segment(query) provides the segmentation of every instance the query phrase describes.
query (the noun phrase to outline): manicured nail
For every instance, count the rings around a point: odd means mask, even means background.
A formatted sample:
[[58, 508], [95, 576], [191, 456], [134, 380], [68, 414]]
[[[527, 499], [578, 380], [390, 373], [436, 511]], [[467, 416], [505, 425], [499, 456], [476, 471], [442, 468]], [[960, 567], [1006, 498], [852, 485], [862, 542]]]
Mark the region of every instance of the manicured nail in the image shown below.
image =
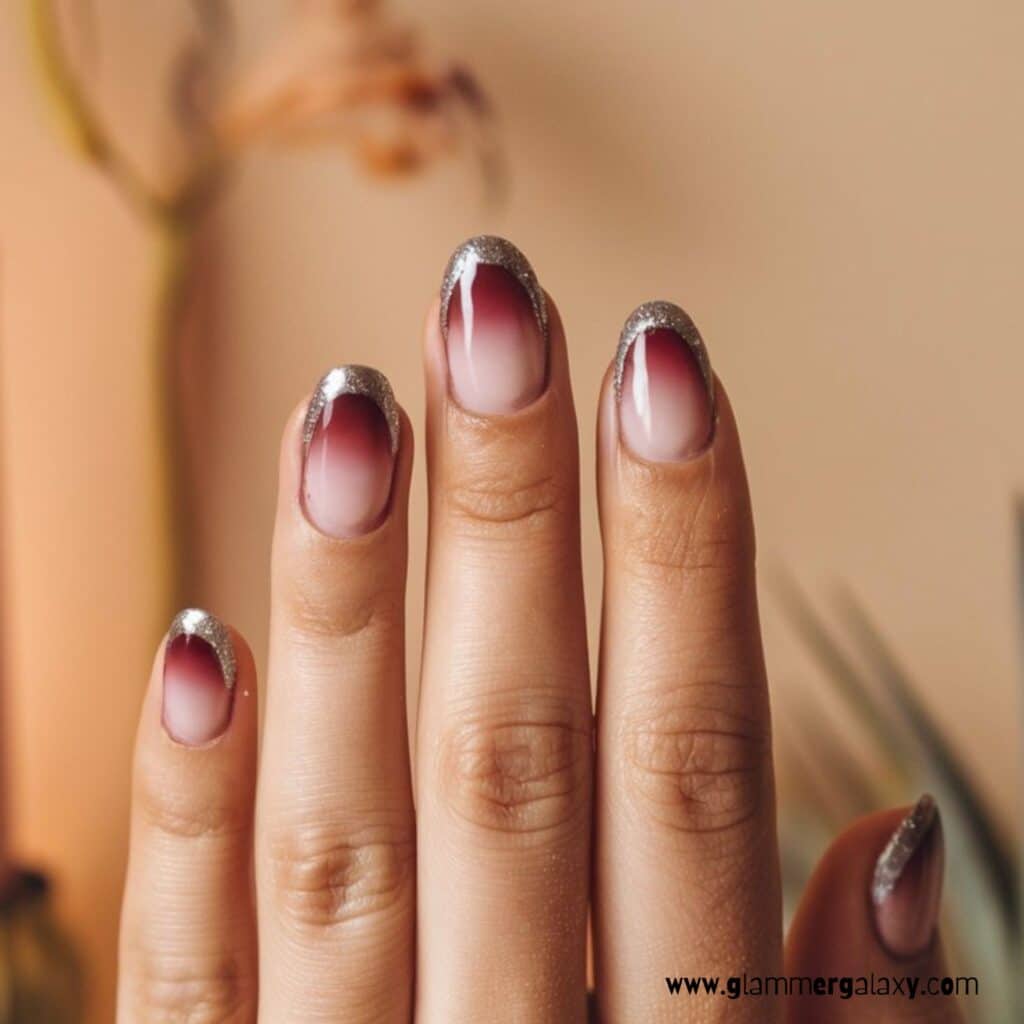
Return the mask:
[[303, 431], [304, 459], [302, 494], [306, 514], [317, 528], [331, 537], [348, 538], [365, 534], [379, 525], [386, 513], [390, 498], [395, 457], [399, 435], [399, 413], [388, 379], [377, 370], [363, 366], [351, 365], [332, 369], [321, 379], [308, 408]]
[[162, 717], [164, 728], [173, 739], [188, 746], [198, 746], [216, 739], [227, 728], [232, 712], [236, 667], [235, 653], [229, 632], [217, 618], [200, 609], [185, 609], [175, 617], [168, 632], [164, 657]]
[[944, 863], [944, 847], [941, 820], [932, 796], [924, 795], [897, 828], [877, 861], [871, 887], [871, 896], [878, 934], [884, 946], [896, 957], [911, 957], [922, 953], [929, 945], [938, 922]]
[[684, 461], [698, 454], [708, 446], [714, 433], [715, 413], [713, 378], [705, 346], [694, 323], [682, 309], [668, 302], [651, 302], [641, 306], [630, 315], [622, 330], [615, 363], [615, 387], [618, 400], [621, 436], [632, 451], [642, 458], [658, 462]]
[[548, 318], [544, 293], [527, 258], [510, 242], [493, 236], [480, 236], [463, 243], [452, 256], [445, 273], [441, 291], [440, 321], [448, 358], [450, 388], [457, 402], [470, 411], [488, 414], [509, 414], [533, 402], [546, 388], [548, 353]]

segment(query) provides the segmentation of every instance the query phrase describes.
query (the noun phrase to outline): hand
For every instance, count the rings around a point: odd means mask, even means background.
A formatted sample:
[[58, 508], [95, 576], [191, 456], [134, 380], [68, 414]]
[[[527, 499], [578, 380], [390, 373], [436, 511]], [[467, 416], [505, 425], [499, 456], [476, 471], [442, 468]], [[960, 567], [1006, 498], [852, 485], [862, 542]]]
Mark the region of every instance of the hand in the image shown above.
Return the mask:
[[[604, 586], [597, 715], [592, 714], [581, 573], [577, 432], [562, 323], [522, 255], [501, 240], [479, 239], [458, 250], [425, 327], [430, 526], [423, 664], [416, 735], [415, 810], [407, 738], [404, 665], [407, 508], [414, 433], [382, 374], [359, 366], [332, 371], [292, 415], [284, 432], [273, 556], [269, 672], [257, 786], [257, 684], [251, 655], [243, 639], [203, 611], [179, 615], [156, 658], [136, 742], [131, 850], [120, 945], [119, 1021], [420, 1023], [579, 1022], [586, 1018], [588, 908], [592, 908], [596, 1018], [616, 1024], [680, 1021], [959, 1021], [955, 1000], [939, 997], [821, 995], [730, 997], [728, 978], [884, 976], [927, 980], [947, 974], [936, 930], [943, 858], [941, 826], [931, 801], [865, 818], [839, 838], [819, 865], [783, 949], [767, 688], [756, 606], [752, 519], [736, 424], [695, 327], [677, 307], [654, 303], [634, 313], [603, 384], [598, 418], [599, 506], [604, 548]], [[727, 995], [671, 993], [672, 978], [714, 978]]]

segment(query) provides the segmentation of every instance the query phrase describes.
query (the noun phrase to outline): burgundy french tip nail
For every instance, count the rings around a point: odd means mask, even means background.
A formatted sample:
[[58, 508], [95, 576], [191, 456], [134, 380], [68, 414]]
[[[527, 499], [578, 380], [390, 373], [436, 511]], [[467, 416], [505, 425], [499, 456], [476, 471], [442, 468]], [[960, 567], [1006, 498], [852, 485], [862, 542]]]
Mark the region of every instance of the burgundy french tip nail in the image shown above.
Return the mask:
[[877, 932], [882, 943], [893, 956], [905, 958], [918, 955], [928, 948], [938, 922], [944, 866], [944, 844], [940, 814], [932, 797], [924, 794], [901, 822], [878, 858], [872, 880], [871, 897]]
[[441, 290], [441, 328], [446, 347], [450, 388], [457, 402], [470, 411], [488, 414], [509, 414], [527, 406], [543, 393], [547, 382], [548, 342], [548, 319], [545, 296], [526, 257], [511, 242], [492, 236], [479, 236], [464, 243], [453, 254], [446, 269]]
[[219, 620], [201, 609], [185, 609], [176, 616], [169, 629], [164, 656], [162, 714], [164, 728], [175, 741], [188, 746], [198, 746], [212, 741], [222, 734], [230, 722], [236, 673], [235, 655], [229, 632]]
[[392, 389], [384, 375], [369, 367], [351, 365], [333, 369], [322, 378], [308, 407], [303, 434], [304, 456], [302, 492], [303, 506], [311, 522], [323, 533], [336, 538], [348, 538], [366, 534], [381, 523], [389, 506], [400, 420]]
[[715, 423], [714, 383], [706, 350], [696, 326], [680, 307], [666, 302], [653, 302], [642, 305], [627, 320], [621, 335], [615, 362], [615, 388], [619, 406], [619, 420], [621, 435], [629, 449], [642, 458], [656, 462], [682, 462], [702, 452], [712, 441]]

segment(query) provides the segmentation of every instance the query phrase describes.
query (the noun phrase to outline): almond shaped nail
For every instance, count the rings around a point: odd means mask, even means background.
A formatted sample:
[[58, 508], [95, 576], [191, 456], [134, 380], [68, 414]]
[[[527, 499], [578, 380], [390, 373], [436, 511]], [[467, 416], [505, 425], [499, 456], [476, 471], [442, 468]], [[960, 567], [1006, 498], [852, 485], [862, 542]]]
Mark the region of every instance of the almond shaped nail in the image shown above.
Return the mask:
[[678, 463], [688, 461], [707, 449], [714, 437], [716, 424], [713, 376], [705, 347], [695, 325], [684, 311], [671, 303], [659, 301], [643, 304], [628, 317], [620, 337], [614, 365], [614, 382], [620, 438], [634, 455], [655, 463]]
[[873, 877], [871, 890], [872, 900], [876, 907], [884, 903], [892, 893], [912, 858], [925, 840], [937, 817], [937, 809], [934, 799], [926, 793], [921, 797], [908, 814], [901, 822], [877, 860]]
[[467, 240], [454, 251], [445, 270], [441, 288], [440, 323], [443, 339], [448, 340], [449, 311], [453, 294], [464, 274], [480, 265], [500, 267], [514, 277], [525, 291], [531, 305], [544, 342], [548, 342], [548, 314], [544, 292], [531, 265], [523, 253], [512, 242], [497, 236], [481, 235]]
[[387, 423], [392, 455], [397, 452], [399, 441], [400, 419], [392, 388], [386, 376], [374, 368], [355, 364], [350, 364], [331, 369], [321, 378], [307, 408], [303, 429], [303, 444], [304, 454], [308, 451], [324, 408], [340, 396], [349, 394], [363, 396], [373, 401], [381, 411]]
[[219, 666], [225, 687], [230, 690], [234, 687], [237, 669], [235, 654], [229, 631], [220, 620], [208, 612], [197, 608], [189, 608], [181, 611], [173, 619], [167, 635], [167, 646], [180, 636], [196, 637], [206, 642], [213, 651]]
[[903, 958], [919, 956], [930, 946], [937, 926], [940, 909], [944, 860], [944, 849], [941, 822], [934, 800], [928, 795], [922, 797], [893, 833], [876, 864], [871, 886], [871, 894], [876, 932], [882, 945], [892, 956]]

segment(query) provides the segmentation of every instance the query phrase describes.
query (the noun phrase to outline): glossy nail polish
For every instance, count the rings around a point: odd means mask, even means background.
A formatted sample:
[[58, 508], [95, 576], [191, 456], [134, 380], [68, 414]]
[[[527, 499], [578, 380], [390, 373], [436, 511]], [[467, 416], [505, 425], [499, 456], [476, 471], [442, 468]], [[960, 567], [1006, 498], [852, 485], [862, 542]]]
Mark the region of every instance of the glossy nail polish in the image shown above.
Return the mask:
[[442, 282], [440, 315], [448, 362], [450, 390], [458, 403], [468, 410], [485, 414], [509, 414], [533, 402], [546, 388], [548, 351], [548, 321], [545, 297], [534, 272], [524, 255], [511, 242], [492, 236], [480, 236], [463, 243], [451, 257]]
[[303, 431], [304, 456], [302, 498], [307, 517], [322, 532], [335, 538], [349, 538], [365, 534], [379, 525], [387, 513], [399, 436], [399, 414], [389, 382], [379, 371], [363, 366], [350, 365], [330, 370], [320, 381], [308, 408]]
[[168, 632], [164, 656], [162, 718], [165, 730], [175, 741], [188, 746], [198, 746], [212, 741], [222, 734], [230, 722], [236, 673], [235, 655], [229, 632], [223, 624], [211, 614], [199, 609], [185, 609], [175, 617]]
[[871, 899], [879, 938], [891, 954], [898, 957], [911, 957], [922, 953], [930, 943], [938, 921], [944, 865], [944, 846], [940, 816], [933, 798], [925, 794], [901, 822], [878, 859], [872, 880]]
[[697, 328], [683, 310], [669, 302], [652, 302], [641, 306], [628, 318], [621, 334], [615, 365], [615, 382], [621, 437], [630, 450], [639, 457], [656, 462], [683, 462], [702, 452], [712, 441], [715, 421], [714, 384], [707, 353]]

